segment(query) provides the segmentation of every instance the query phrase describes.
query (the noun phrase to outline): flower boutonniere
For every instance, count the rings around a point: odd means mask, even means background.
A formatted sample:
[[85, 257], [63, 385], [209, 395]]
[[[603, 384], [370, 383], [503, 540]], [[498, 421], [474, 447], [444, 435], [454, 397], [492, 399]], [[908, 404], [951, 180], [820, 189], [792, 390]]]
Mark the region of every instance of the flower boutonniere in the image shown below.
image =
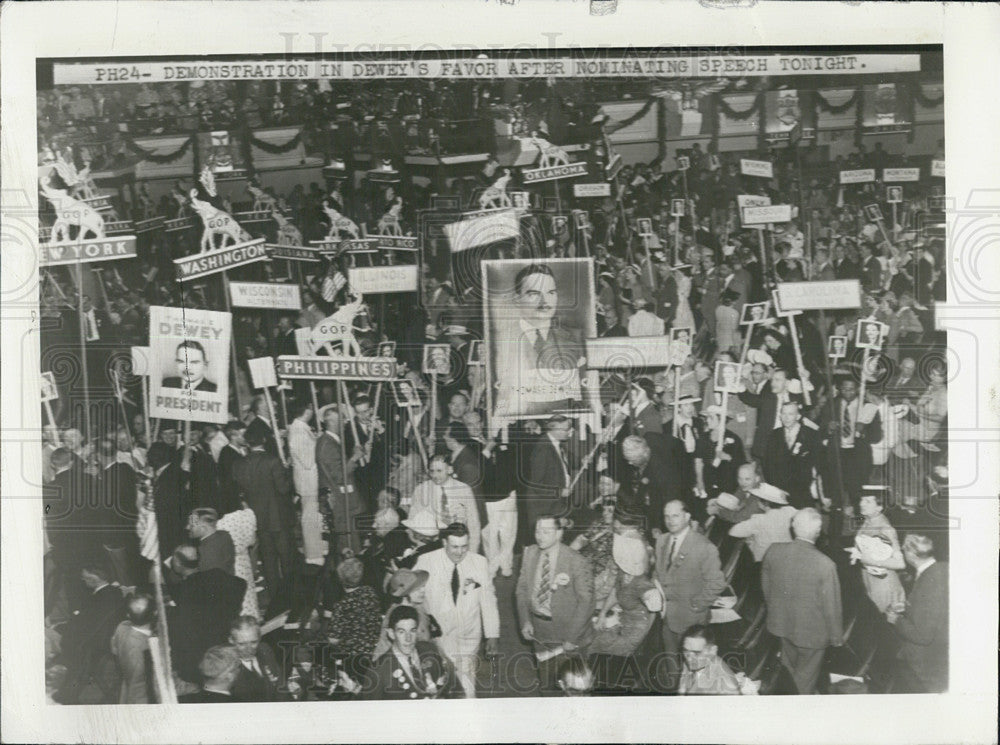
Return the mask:
[[561, 586], [567, 586], [570, 582], [570, 578], [568, 574], [564, 573], [560, 573], [555, 576], [550, 588], [554, 591]]
[[800, 442], [796, 442], [793, 447], [792, 453], [795, 455], [799, 455], [801, 450], [801, 444]]
[[649, 485], [649, 482], [650, 484], [649, 478], [645, 477], [641, 479], [641, 484], [645, 485]]
[[480, 588], [481, 584], [472, 578], [466, 578], [463, 585], [463, 594], [467, 594]]

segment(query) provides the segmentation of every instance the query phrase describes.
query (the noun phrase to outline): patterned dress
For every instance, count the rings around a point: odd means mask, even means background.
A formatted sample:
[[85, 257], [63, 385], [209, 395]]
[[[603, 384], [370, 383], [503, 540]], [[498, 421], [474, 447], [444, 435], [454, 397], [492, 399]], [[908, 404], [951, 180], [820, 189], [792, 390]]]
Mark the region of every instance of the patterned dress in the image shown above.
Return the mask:
[[617, 604], [621, 609], [619, 623], [611, 628], [603, 628], [597, 631], [588, 650], [589, 654], [605, 654], [619, 656], [627, 656], [633, 654], [649, 632], [655, 615], [643, 604], [643, 596], [648, 590], [656, 588], [654, 582], [648, 577], [627, 575], [620, 571], [615, 585]]
[[602, 608], [605, 601], [614, 586], [618, 571], [612, 555], [613, 532], [611, 526], [606, 524], [602, 520], [598, 520], [587, 531], [584, 535], [587, 542], [579, 552], [589, 561], [594, 573], [594, 600], [596, 609]]
[[350, 656], [371, 656], [380, 634], [382, 618], [378, 598], [374, 589], [368, 586], [363, 586], [346, 592], [345, 596], [335, 603], [332, 610], [328, 636], [337, 640], [337, 652]]
[[257, 524], [255, 514], [250, 508], [244, 508], [227, 514], [218, 520], [217, 528], [228, 532], [232, 538], [235, 550], [234, 574], [244, 580], [247, 584], [240, 615], [249, 615], [261, 619], [256, 590], [253, 566], [249, 553], [249, 547], [257, 543]]

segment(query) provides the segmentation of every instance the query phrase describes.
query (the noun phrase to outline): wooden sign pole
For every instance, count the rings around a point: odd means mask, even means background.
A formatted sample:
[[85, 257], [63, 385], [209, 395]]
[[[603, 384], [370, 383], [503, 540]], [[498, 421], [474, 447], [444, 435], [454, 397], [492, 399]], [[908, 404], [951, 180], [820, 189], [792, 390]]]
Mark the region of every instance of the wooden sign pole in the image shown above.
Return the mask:
[[287, 467], [287, 460], [284, 451], [283, 443], [277, 426], [277, 422], [273, 402], [269, 388], [265, 387], [264, 390], [265, 399], [268, 407], [272, 429], [275, 435], [279, 456], [283, 465]]
[[728, 399], [729, 393], [727, 389], [722, 392], [722, 410], [720, 416], [720, 420], [718, 428], [718, 441], [716, 447], [716, 455], [717, 459], [721, 457], [724, 447], [726, 425], [728, 409]]
[[321, 432], [322, 428], [319, 420], [320, 418], [316, 386], [314, 381], [309, 381], [309, 385], [314, 413], [315, 423], [317, 432]]
[[[345, 381], [338, 381], [338, 387], [349, 414], [351, 413], [351, 405]], [[356, 448], [361, 446], [361, 444], [358, 433], [357, 424], [354, 417], [349, 415], [349, 421], [354, 443]]]
[[417, 447], [423, 463], [424, 469], [428, 468], [429, 462], [427, 452], [424, 446], [419, 427], [419, 422], [415, 421], [411, 407], [407, 406], [406, 411], [410, 421]]
[[76, 279], [78, 298], [78, 308], [82, 374], [84, 401], [84, 425], [86, 430], [84, 437], [88, 442], [92, 436], [91, 427], [89, 391], [90, 393], [87, 353], [87, 334], [85, 316], [83, 305], [83, 286], [82, 263], [76, 263]]
[[679, 432], [677, 420], [680, 394], [681, 380], [681, 374], [682, 366], [680, 365], [675, 366], [674, 387], [674, 395], [672, 404], [673, 408], [673, 420], [672, 422], [673, 436], [677, 437]]
[[150, 427], [149, 408], [149, 379], [147, 375], [141, 375], [143, 395], [143, 413], [146, 442], [147, 449], [152, 443]]
[[43, 401], [43, 406], [46, 414], [47, 422], [47, 426], [54, 427], [56, 426], [56, 421], [51, 408], [51, 402], [48, 400]]
[[797, 333], [797, 328], [794, 315], [789, 315], [788, 318], [796, 361], [797, 364], [805, 402], [807, 406], [811, 406], [811, 397], [802, 373], [805, 369], [799, 341]]
[[674, 240], [673, 265], [676, 266], [680, 264], [679, 254], [680, 250], [680, 234], [679, 230], [680, 218], [679, 214], [674, 216]]
[[[242, 417], [243, 409], [243, 401], [239, 381], [239, 375], [237, 369], [238, 363], [235, 328], [230, 335], [231, 343], [231, 356], [230, 365], [238, 412]], [[223, 296], [226, 310], [231, 316], [232, 310], [230, 296], [230, 287], [227, 271], [221, 271], [221, 277]]]
[[[858, 401], [859, 399], [858, 414], [859, 418], [865, 403], [865, 398], [867, 383], [867, 369], [870, 352], [870, 348], [864, 348], [862, 361]], [[855, 430], [857, 426], [857, 417], [855, 423]]]
[[656, 288], [656, 284], [652, 264], [651, 254], [649, 246], [649, 235], [642, 235], [641, 237], [644, 249], [651, 292], [655, 292]]
[[431, 393], [431, 410], [429, 420], [429, 437], [431, 450], [435, 448], [436, 423], [438, 416], [437, 389], [437, 373], [436, 368], [432, 368], [431, 375], [432, 380]]

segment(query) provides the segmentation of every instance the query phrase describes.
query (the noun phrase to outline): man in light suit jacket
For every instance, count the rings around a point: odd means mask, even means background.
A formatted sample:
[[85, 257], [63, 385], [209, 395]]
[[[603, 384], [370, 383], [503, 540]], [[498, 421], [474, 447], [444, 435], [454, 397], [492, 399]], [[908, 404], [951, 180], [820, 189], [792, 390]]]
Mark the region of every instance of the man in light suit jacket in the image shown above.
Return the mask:
[[793, 542], [772, 544], [763, 558], [761, 579], [767, 610], [767, 630], [780, 639], [782, 663], [791, 674], [799, 694], [813, 694], [827, 647], [843, 645], [841, 591], [835, 563], [813, 545], [821, 533], [822, 517], [814, 508], [804, 508], [792, 518]]
[[888, 609], [887, 620], [893, 625], [901, 643], [895, 676], [894, 693], [939, 693], [948, 689], [948, 564], [935, 561], [933, 540], [921, 534], [911, 533], [904, 539], [902, 550], [905, 560], [915, 570], [916, 578], [907, 603]]
[[[534, 529], [536, 544], [526, 547], [515, 594], [522, 635], [534, 644], [536, 655], [559, 650], [570, 652], [588, 643], [594, 604], [593, 572], [587, 559], [562, 542], [566, 522], [561, 518], [544, 514], [536, 520]], [[558, 656], [539, 661], [538, 671], [542, 695], [558, 695], [556, 668], [560, 660]]]
[[452, 523], [443, 532], [443, 548], [420, 556], [414, 570], [428, 572], [424, 607], [440, 624], [442, 634], [436, 640], [441, 652], [454, 663], [457, 676], [467, 698], [475, 698], [475, 670], [479, 646], [484, 634], [486, 639], [486, 655], [497, 655], [500, 629], [496, 596], [486, 557], [469, 552], [469, 530], [464, 523]]
[[668, 678], [663, 684], [669, 692], [677, 687], [682, 664], [680, 658], [680, 643], [684, 631], [693, 625], [709, 623], [711, 606], [726, 586], [717, 548], [704, 536], [691, 528], [691, 513], [682, 500], [674, 499], [665, 503], [663, 511], [667, 532], [656, 535], [655, 554], [656, 575], [664, 593], [664, 604], [662, 633], [667, 662]]

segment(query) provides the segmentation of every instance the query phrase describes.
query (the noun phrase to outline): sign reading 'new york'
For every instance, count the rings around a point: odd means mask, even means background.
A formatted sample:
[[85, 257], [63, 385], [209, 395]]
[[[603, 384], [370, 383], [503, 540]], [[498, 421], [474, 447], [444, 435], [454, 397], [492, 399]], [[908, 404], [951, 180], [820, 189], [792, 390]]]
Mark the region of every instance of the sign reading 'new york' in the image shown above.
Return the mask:
[[51, 244], [40, 244], [40, 266], [51, 266], [94, 262], [136, 257], [136, 236], [114, 236], [75, 242], [63, 242]]

